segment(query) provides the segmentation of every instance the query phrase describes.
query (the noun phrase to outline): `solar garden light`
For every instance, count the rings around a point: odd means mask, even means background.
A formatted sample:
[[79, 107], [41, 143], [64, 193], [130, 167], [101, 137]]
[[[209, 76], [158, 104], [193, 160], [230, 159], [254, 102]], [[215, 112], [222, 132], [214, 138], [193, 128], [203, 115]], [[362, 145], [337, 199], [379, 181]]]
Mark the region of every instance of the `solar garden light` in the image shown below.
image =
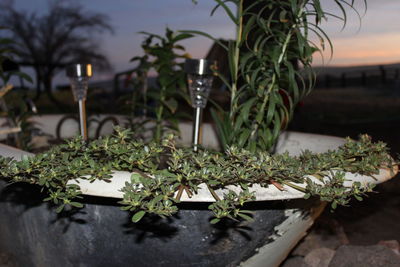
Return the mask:
[[80, 131], [82, 136], [84, 140], [88, 140], [87, 127], [87, 122], [85, 105], [87, 93], [88, 85], [88, 81], [92, 74], [92, 64], [74, 64], [67, 67], [66, 72], [67, 76], [70, 78], [71, 88], [75, 101], [79, 103], [80, 127]]
[[216, 62], [203, 59], [187, 59], [185, 62], [184, 69], [187, 74], [189, 93], [190, 91], [191, 104], [195, 111], [194, 115], [193, 136], [193, 150], [197, 152], [198, 147], [201, 143], [201, 132], [202, 116], [203, 110], [206, 106], [210, 91], [212, 87], [213, 77], [213, 72], [216, 67]]

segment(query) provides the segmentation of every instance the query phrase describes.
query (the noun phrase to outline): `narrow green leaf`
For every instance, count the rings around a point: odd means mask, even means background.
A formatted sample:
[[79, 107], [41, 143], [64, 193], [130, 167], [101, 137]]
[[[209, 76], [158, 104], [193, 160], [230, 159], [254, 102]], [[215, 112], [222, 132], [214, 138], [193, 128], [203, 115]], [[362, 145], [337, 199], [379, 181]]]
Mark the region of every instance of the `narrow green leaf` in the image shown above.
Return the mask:
[[83, 208], [83, 204], [78, 202], [70, 202], [70, 205], [74, 207], [81, 208]]
[[238, 217], [239, 216], [245, 220], [248, 221], [253, 221], [255, 220], [251, 217], [247, 215], [242, 213], [238, 213]]
[[59, 208], [56, 209], [56, 213], [60, 213], [64, 208], [65, 205], [63, 204], [57, 207]]
[[271, 122], [273, 117], [276, 112], [276, 94], [279, 94], [279, 92], [277, 91], [271, 93], [271, 97], [269, 98], [268, 107], [266, 118], [266, 125], [268, 126]]
[[250, 109], [251, 109], [254, 103], [257, 99], [254, 97], [248, 100], [243, 104], [239, 107], [239, 114], [234, 126], [234, 130], [237, 131], [240, 129], [243, 123], [249, 120]]
[[132, 216], [132, 222], [136, 223], [140, 221], [146, 213], [146, 212], [142, 210], [137, 212]]
[[212, 224], [216, 224], [221, 221], [220, 220], [219, 218], [215, 218], [211, 220], [210, 223]]
[[228, 16], [235, 25], [238, 25], [239, 23], [238, 19], [236, 17], [232, 11], [231, 12], [230, 8], [224, 3], [229, 1], [215, 0], [218, 3], [214, 9], [212, 10], [211, 15], [212, 16], [218, 7], [221, 6], [225, 11]]
[[179, 34], [173, 38], [172, 43], [175, 43], [182, 40], [188, 39], [193, 37], [193, 34], [183, 33], [181, 34]]
[[243, 129], [241, 129], [241, 133], [239, 137], [238, 143], [238, 147], [243, 147], [245, 145], [249, 138], [251, 133], [251, 129], [245, 128]]
[[184, 33], [196, 35], [199, 35], [210, 39], [217, 43], [223, 48], [227, 51], [229, 51], [228, 47], [221, 42], [220, 40], [213, 37], [211, 35], [201, 31], [191, 30], [183, 30], [178, 32]]
[[175, 98], [171, 98], [166, 101], [163, 101], [164, 105], [174, 114], [176, 112], [178, 105], [178, 103]]
[[234, 83], [235, 82], [236, 82], [238, 77], [237, 76], [237, 66], [235, 65], [236, 59], [235, 51], [234, 46], [235, 46], [233, 41], [230, 41], [229, 44], [228, 58], [229, 66], [230, 73]]
[[[213, 107], [210, 111], [211, 114], [217, 128], [218, 137], [220, 141], [222, 148], [225, 150], [230, 143], [230, 135], [232, 134], [232, 130], [230, 124], [229, 115], [227, 114], [225, 115], [226, 112], [220, 110], [219, 115], [217, 112]], [[220, 115], [223, 119], [221, 121]]]

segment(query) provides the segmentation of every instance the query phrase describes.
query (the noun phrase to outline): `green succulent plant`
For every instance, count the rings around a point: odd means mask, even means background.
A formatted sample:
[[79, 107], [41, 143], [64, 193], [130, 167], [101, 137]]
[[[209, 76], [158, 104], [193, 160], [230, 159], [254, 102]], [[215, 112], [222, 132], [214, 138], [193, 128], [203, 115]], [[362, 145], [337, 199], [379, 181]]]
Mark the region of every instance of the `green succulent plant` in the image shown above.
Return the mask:
[[[132, 173], [131, 180], [122, 188], [123, 196], [121, 203], [124, 209], [133, 213], [132, 221], [137, 222], [146, 214], [155, 214], [163, 217], [170, 216], [178, 211], [181, 197], [184, 192], [189, 196], [196, 195], [202, 183], [206, 186], [215, 200], [209, 207], [215, 216], [214, 223], [225, 217], [233, 219], [250, 219], [249, 213], [243, 204], [256, 199], [251, 187], [254, 183], [264, 187], [274, 186], [281, 190], [285, 185], [304, 192], [306, 198], [313, 196], [332, 202], [332, 207], [347, 204], [352, 196], [359, 200], [367, 192], [372, 191], [372, 186], [355, 183], [350, 189], [344, 186], [344, 172], [350, 172], [371, 175], [377, 174], [381, 167], [390, 168], [397, 163], [388, 155], [388, 149], [384, 143], [373, 143], [368, 135], [361, 136], [359, 142], [348, 139], [346, 144], [333, 151], [315, 154], [305, 150], [300, 156], [290, 156], [286, 153], [273, 155], [265, 151], [256, 153], [233, 146], [222, 152], [203, 150], [196, 152], [189, 148], [177, 148], [173, 135], [165, 139], [160, 144], [156, 142], [147, 143], [137, 140], [132, 131], [116, 127], [116, 134], [86, 143], [79, 137], [69, 141], [65, 144], [53, 147], [47, 152], [18, 161], [8, 158], [0, 158], [0, 179], [16, 182], [24, 182], [39, 185], [48, 196], [45, 200], [50, 201], [59, 206], [57, 212], [67, 207], [83, 207], [79, 200], [81, 194], [79, 185], [67, 183], [79, 178], [91, 181], [100, 180], [111, 181], [113, 170], [127, 171]], [[214, 190], [225, 188], [230, 185], [235, 185], [242, 189], [240, 193], [229, 190], [221, 199]], [[310, 174], [319, 179], [318, 183], [308, 179]]]

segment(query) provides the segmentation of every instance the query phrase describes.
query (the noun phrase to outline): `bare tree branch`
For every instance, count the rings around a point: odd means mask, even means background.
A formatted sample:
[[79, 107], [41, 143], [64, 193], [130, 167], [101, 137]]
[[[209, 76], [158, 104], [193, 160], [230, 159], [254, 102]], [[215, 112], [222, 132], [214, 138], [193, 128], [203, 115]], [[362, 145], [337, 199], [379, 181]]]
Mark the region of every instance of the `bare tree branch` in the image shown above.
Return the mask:
[[51, 93], [52, 85], [52, 80], [55, 74], [70, 64], [78, 62], [89, 62], [93, 64], [100, 70], [106, 70], [111, 68], [110, 64], [107, 58], [101, 51], [96, 36], [104, 32], [113, 33], [113, 29], [106, 15], [87, 11], [76, 1], [70, 0], [48, 1], [48, 12], [40, 16], [33, 12], [29, 12], [19, 11], [15, 9], [12, 0], [0, 0], [0, 25], [12, 29], [12, 37], [17, 44], [14, 48], [18, 55], [18, 63], [22, 65], [33, 67], [36, 73], [37, 81], [37, 95], [40, 95], [41, 83], [51, 99], [55, 100]]

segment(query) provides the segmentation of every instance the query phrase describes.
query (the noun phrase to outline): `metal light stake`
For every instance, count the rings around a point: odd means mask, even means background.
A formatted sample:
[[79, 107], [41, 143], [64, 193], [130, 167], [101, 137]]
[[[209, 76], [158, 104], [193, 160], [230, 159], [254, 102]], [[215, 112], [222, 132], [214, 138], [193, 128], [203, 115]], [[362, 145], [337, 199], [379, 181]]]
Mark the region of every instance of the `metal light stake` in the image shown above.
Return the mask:
[[82, 137], [86, 140], [88, 139], [87, 128], [86, 108], [85, 107], [88, 85], [88, 81], [92, 74], [92, 68], [91, 64], [76, 64], [69, 66], [66, 70], [67, 75], [70, 79], [71, 87], [72, 93], [73, 91], [74, 100], [79, 103], [80, 126], [80, 130]]
[[187, 74], [188, 82], [188, 86], [190, 94], [192, 107], [195, 109], [194, 117], [193, 134], [193, 150], [197, 152], [198, 147], [201, 143], [202, 135], [202, 130], [201, 126], [202, 122], [202, 116], [203, 110], [206, 106], [210, 91], [212, 87], [213, 77], [213, 71], [216, 67], [216, 62], [203, 59], [187, 59], [185, 63], [184, 69]]

